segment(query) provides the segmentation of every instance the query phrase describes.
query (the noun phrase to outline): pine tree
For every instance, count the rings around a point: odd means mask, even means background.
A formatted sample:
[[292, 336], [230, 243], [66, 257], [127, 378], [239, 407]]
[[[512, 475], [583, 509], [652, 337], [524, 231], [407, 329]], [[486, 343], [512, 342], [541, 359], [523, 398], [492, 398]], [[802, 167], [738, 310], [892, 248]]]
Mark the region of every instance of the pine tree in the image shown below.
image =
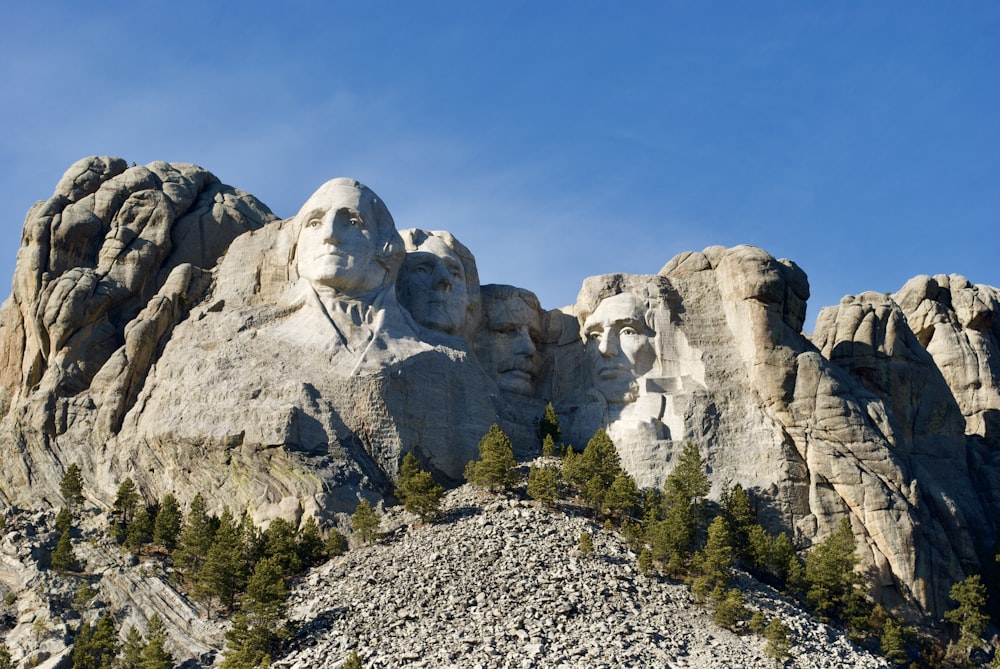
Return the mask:
[[268, 651], [271, 645], [271, 636], [269, 630], [257, 626], [253, 626], [250, 617], [245, 613], [241, 612], [233, 616], [232, 627], [225, 633], [226, 649], [223, 661], [220, 665], [221, 669], [252, 669], [269, 666], [271, 662], [271, 657]]
[[760, 527], [757, 523], [750, 497], [740, 484], [736, 483], [729, 488], [723, 490], [720, 501], [725, 516], [733, 535], [733, 545], [736, 556], [745, 565], [748, 561], [748, 552], [749, 534], [754, 527]]
[[187, 578], [192, 579], [196, 578], [212, 545], [215, 530], [214, 524], [207, 514], [205, 501], [201, 493], [197, 493], [191, 503], [190, 509], [180, 535], [178, 548], [174, 556], [175, 563], [183, 572]]
[[82, 617], [86, 611], [89, 604], [97, 594], [87, 581], [83, 581], [77, 590], [74, 596], [72, 606], [75, 611]]
[[328, 555], [332, 556], [340, 556], [345, 552], [346, 542], [345, 538], [341, 532], [336, 528], [331, 528], [325, 542], [325, 549]]
[[630, 515], [638, 508], [639, 494], [637, 486], [633, 477], [623, 471], [619, 471], [604, 499], [604, 505], [612, 512], [624, 515]]
[[174, 658], [165, 648], [167, 637], [165, 626], [159, 616], [155, 612], [148, 622], [147, 639], [141, 652], [140, 669], [171, 669], [174, 665]]
[[880, 637], [880, 644], [882, 655], [893, 664], [898, 666], [904, 664], [907, 659], [907, 655], [905, 651], [904, 627], [890, 616], [885, 622]]
[[682, 555], [689, 555], [694, 548], [699, 530], [703, 527], [705, 498], [709, 489], [705, 462], [701, 457], [698, 446], [689, 441], [684, 446], [674, 470], [669, 474], [665, 483], [664, 500], [666, 509], [662, 523], [667, 523], [663, 535], [668, 538], [670, 552], [674, 551]]
[[371, 505], [367, 499], [362, 498], [359, 503], [352, 517], [352, 528], [355, 534], [366, 544], [372, 543], [378, 535], [378, 530], [381, 523], [381, 515]]
[[285, 614], [285, 605], [289, 592], [285, 579], [285, 573], [281, 564], [274, 558], [266, 557], [255, 564], [253, 572], [247, 581], [242, 609], [253, 617], [255, 624], [274, 626]]
[[587, 555], [593, 553], [594, 549], [592, 536], [589, 532], [582, 532], [579, 538], [579, 550], [582, 554]]
[[140, 505], [135, 512], [131, 522], [127, 525], [125, 544], [126, 548], [134, 552], [139, 552], [143, 546], [149, 543], [153, 540], [153, 521], [145, 505]]
[[263, 535], [264, 543], [264, 557], [274, 559], [280, 567], [283, 573], [291, 575], [301, 571], [302, 565], [298, 552], [296, 538], [297, 532], [295, 527], [289, 522], [282, 518], [277, 518], [271, 521], [270, 525]]
[[146, 646], [145, 640], [135, 627], [130, 627], [124, 643], [121, 650], [121, 654], [116, 669], [143, 669], [142, 664], [142, 653]]
[[652, 554], [647, 547], [643, 547], [639, 553], [637, 561], [637, 565], [640, 573], [644, 575], [648, 574], [652, 571], [653, 565], [653, 561]]
[[95, 625], [91, 627], [87, 622], [82, 623], [75, 640], [74, 647], [71, 657], [73, 669], [111, 669], [118, 653], [119, 647], [117, 634], [114, 621], [110, 614], [104, 614]]
[[715, 597], [716, 603], [713, 619], [718, 626], [728, 629], [734, 629], [739, 622], [749, 618], [750, 614], [745, 605], [745, 599], [742, 593], [736, 588], [724, 590], [720, 596]]
[[986, 602], [986, 589], [979, 574], [974, 574], [953, 585], [949, 594], [950, 598], [958, 604], [955, 608], [945, 612], [944, 619], [959, 627], [959, 638], [955, 648], [968, 657], [972, 650], [983, 645], [981, 637], [990, 619], [984, 610]]
[[15, 665], [13, 661], [9, 650], [6, 644], [0, 643], [0, 669], [15, 669]]
[[537, 466], [532, 464], [529, 469], [527, 488], [528, 495], [534, 499], [549, 506], [553, 505], [558, 497], [558, 473], [555, 468], [547, 465]]
[[836, 531], [814, 547], [807, 556], [805, 566], [805, 574], [807, 586], [806, 601], [822, 618], [835, 618], [850, 623], [852, 618], [863, 608], [863, 597], [858, 589], [863, 578], [853, 570], [858, 560], [856, 552], [856, 543], [849, 519], [844, 518]]
[[64, 507], [60, 509], [60, 510], [55, 519], [55, 529], [61, 534], [70, 533], [72, 526], [72, 516], [68, 508]]
[[559, 418], [551, 402], [548, 402], [543, 415], [538, 425], [538, 432], [539, 442], [543, 447], [543, 454], [546, 439], [550, 437], [554, 449], [556, 444], [560, 443], [561, 435], [561, 431]]
[[546, 435], [543, 440], [542, 445], [542, 455], [545, 457], [552, 457], [556, 454], [557, 448], [556, 444], [551, 435]]
[[172, 493], [167, 493], [162, 500], [154, 522], [153, 535], [153, 542], [172, 552], [177, 546], [182, 523], [182, 516], [179, 504]]
[[465, 470], [465, 477], [469, 482], [492, 491], [510, 489], [517, 482], [517, 475], [514, 469], [517, 463], [514, 457], [511, 441], [498, 424], [493, 423], [480, 442], [479, 447], [480, 460], [469, 462]]
[[789, 652], [791, 645], [788, 635], [790, 630], [786, 624], [779, 618], [775, 616], [767, 625], [764, 630], [764, 635], [767, 642], [765, 649], [765, 653], [769, 656], [780, 662], [790, 656]]
[[246, 578], [246, 566], [242, 533], [231, 512], [227, 506], [220, 517], [219, 526], [214, 535], [211, 546], [196, 579], [195, 595], [204, 601], [209, 601], [213, 598], [217, 599], [221, 607], [227, 611], [232, 609], [236, 595], [242, 588]]
[[414, 454], [410, 452], [405, 455], [401, 467], [399, 485], [395, 492], [397, 497], [401, 500], [406, 510], [419, 516], [423, 522], [430, 522], [434, 520], [440, 511], [440, 505], [444, 492], [444, 488], [436, 482], [430, 472], [421, 469]]
[[582, 454], [573, 457], [568, 469], [564, 462], [563, 478], [580, 492], [586, 501], [597, 511], [602, 508], [606, 494], [621, 471], [620, 458], [612, 441], [604, 430], [599, 429], [589, 441]]
[[728, 523], [723, 516], [717, 516], [709, 527], [708, 536], [705, 547], [696, 553], [693, 562], [694, 569], [701, 574], [694, 580], [697, 587], [692, 589], [700, 591], [700, 596], [719, 588], [728, 588], [732, 577], [733, 552], [731, 535]]
[[313, 516], [308, 516], [300, 532], [296, 547], [297, 552], [303, 569], [308, 569], [321, 563], [324, 558], [324, 544], [318, 524]]
[[227, 647], [223, 668], [240, 669], [267, 665], [273, 653], [279, 649], [282, 639], [287, 636], [286, 629], [279, 624], [284, 615], [288, 591], [281, 565], [275, 558], [264, 558], [255, 565], [254, 571], [248, 580], [243, 602], [243, 610], [234, 617], [232, 629], [226, 633]]
[[139, 501], [139, 496], [135, 484], [131, 478], [126, 478], [120, 485], [112, 509], [114, 514], [122, 524], [126, 527], [131, 520], [137, 508]]
[[81, 470], [78, 464], [74, 463], [67, 468], [60, 483], [60, 491], [69, 508], [73, 508], [82, 505], [84, 501], [83, 490], [83, 483]]
[[52, 568], [59, 572], [74, 572], [78, 571], [80, 567], [71, 542], [69, 529], [60, 535], [57, 544], [56, 548], [51, 555], [51, 562]]

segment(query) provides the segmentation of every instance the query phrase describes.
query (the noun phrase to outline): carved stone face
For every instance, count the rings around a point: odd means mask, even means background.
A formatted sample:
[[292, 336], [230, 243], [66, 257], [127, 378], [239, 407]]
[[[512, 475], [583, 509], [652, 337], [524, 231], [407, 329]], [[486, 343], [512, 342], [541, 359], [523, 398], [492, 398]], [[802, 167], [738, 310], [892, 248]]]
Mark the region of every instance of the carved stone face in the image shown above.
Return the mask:
[[593, 365], [592, 370], [594, 387], [611, 403], [626, 403], [634, 401], [638, 395], [638, 379], [652, 369], [655, 362], [655, 353], [644, 315], [644, 305], [632, 293], [623, 293], [602, 300], [595, 311], [587, 317], [583, 325], [587, 350]]
[[484, 292], [484, 305], [483, 324], [476, 342], [476, 353], [486, 371], [494, 374], [498, 385], [502, 391], [525, 396], [533, 396], [541, 362], [537, 349], [537, 343], [541, 338], [541, 314], [538, 306], [516, 293], [505, 299], [487, 300]]
[[315, 288], [325, 287], [347, 295], [363, 294], [384, 286], [388, 280], [388, 272], [385, 266], [377, 260], [380, 248], [373, 197], [370, 191], [362, 190], [349, 180], [335, 180], [326, 184], [310, 197], [298, 214], [300, 229], [296, 250], [298, 274], [312, 283]]
[[417, 249], [406, 254], [397, 283], [397, 292], [400, 302], [411, 314], [416, 321], [427, 328], [451, 334], [459, 334], [465, 326], [469, 303], [469, 298], [464, 267], [460, 259], [439, 237], [428, 237]]

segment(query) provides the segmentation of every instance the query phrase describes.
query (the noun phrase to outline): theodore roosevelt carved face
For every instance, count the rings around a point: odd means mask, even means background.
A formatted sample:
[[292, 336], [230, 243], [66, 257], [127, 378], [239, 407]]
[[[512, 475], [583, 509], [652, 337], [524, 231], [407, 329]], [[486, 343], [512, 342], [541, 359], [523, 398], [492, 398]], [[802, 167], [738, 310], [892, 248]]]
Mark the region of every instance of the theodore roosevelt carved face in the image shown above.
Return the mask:
[[634, 401], [638, 395], [638, 379], [652, 369], [655, 363], [655, 352], [652, 342], [652, 334], [645, 320], [645, 305], [632, 293], [621, 293], [602, 300], [594, 311], [583, 322], [583, 333], [589, 358], [592, 364], [592, 376], [595, 389], [602, 394], [609, 403], [626, 403]]
[[533, 396], [541, 362], [537, 347], [541, 339], [542, 321], [542, 311], [536, 296], [529, 291], [509, 286], [489, 285], [482, 288], [483, 318], [476, 340], [476, 353], [485, 370], [493, 375], [502, 391], [524, 396]]
[[391, 216], [385, 206], [371, 190], [352, 179], [339, 178], [327, 182], [310, 197], [295, 217], [300, 227], [296, 247], [296, 265], [299, 276], [309, 281], [317, 291], [330, 291], [350, 297], [366, 294], [393, 283], [402, 258], [403, 248]]

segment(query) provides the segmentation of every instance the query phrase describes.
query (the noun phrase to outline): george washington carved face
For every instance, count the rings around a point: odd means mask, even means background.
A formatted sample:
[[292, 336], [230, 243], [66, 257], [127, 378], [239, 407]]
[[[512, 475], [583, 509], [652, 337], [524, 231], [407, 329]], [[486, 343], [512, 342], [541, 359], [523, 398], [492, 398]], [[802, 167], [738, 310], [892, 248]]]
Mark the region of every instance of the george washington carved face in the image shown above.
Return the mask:
[[351, 179], [335, 179], [326, 183], [310, 197], [297, 214], [296, 221], [300, 227], [296, 247], [296, 265], [299, 276], [307, 280], [318, 290], [330, 290], [349, 296], [365, 294], [392, 283], [398, 270], [402, 254], [402, 244], [391, 217], [384, 205], [370, 189]]

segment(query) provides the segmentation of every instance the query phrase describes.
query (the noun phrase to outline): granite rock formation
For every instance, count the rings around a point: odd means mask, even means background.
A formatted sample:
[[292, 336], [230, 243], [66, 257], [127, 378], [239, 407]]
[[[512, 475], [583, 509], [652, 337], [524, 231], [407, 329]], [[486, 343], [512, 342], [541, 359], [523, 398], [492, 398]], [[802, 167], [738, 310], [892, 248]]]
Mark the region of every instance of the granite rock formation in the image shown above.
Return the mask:
[[564, 440], [580, 449], [598, 427], [607, 430], [640, 486], [661, 485], [686, 439], [700, 444], [716, 494], [731, 481], [752, 491], [767, 525], [790, 531], [804, 549], [850, 518], [878, 599], [893, 607], [940, 615], [951, 584], [991, 560], [998, 527], [989, 511], [1000, 499], [1000, 347], [1000, 291], [954, 276], [916, 277], [893, 296], [862, 294], [823, 311], [811, 338], [802, 333], [810, 287], [800, 267], [751, 246], [715, 247], [674, 257], [655, 275], [612, 274], [585, 279], [575, 305], [545, 312], [532, 292], [512, 286], [480, 285], [472, 253], [447, 232], [407, 229], [400, 234], [386, 204], [370, 189], [348, 178], [323, 184], [294, 217], [280, 221], [261, 203], [194, 166], [160, 163], [130, 168], [120, 159], [90, 158], [73, 165], [50, 198], [28, 214], [11, 297], [0, 310], [0, 408], [3, 414], [1, 498], [7, 505], [60, 504], [58, 482], [69, 463], [80, 462], [92, 503], [108, 504], [127, 475], [152, 499], [170, 491], [183, 500], [210, 489], [214, 506], [250, 511], [258, 521], [315, 515], [326, 523], [364, 498], [389, 498], [402, 456], [411, 451], [442, 480], [457, 482], [490, 423], [501, 422], [523, 458], [538, 452], [535, 423], [549, 400], [561, 415]]

